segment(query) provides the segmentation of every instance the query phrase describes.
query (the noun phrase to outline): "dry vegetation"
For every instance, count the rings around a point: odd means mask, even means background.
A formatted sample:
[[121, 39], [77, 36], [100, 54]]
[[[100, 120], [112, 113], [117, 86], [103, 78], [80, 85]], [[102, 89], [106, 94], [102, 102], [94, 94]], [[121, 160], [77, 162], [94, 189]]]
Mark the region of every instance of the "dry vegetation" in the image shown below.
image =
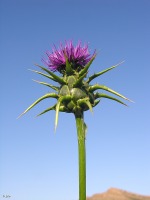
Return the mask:
[[150, 196], [145, 196], [132, 193], [118, 189], [112, 188], [110, 189], [109, 190], [105, 192], [100, 194], [96, 194], [91, 197], [87, 197], [87, 200], [150, 200]]

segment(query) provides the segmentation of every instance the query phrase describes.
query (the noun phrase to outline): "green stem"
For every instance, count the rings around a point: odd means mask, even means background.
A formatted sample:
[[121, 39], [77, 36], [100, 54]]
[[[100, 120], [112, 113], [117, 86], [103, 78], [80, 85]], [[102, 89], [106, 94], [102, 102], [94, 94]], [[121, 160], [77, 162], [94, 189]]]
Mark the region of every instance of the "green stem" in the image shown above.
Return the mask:
[[78, 148], [79, 164], [79, 200], [86, 200], [86, 158], [85, 141], [85, 132], [86, 126], [84, 122], [83, 116], [83, 112], [78, 112], [80, 113], [75, 113], [76, 125], [77, 129], [78, 143]]

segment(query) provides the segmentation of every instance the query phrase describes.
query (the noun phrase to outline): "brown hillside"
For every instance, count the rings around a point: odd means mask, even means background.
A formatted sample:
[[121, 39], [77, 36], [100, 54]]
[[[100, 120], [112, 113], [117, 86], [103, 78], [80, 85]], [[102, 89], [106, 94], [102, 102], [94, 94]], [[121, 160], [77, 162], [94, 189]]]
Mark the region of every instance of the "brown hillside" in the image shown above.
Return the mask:
[[110, 188], [109, 190], [105, 192], [100, 194], [96, 194], [91, 197], [87, 197], [87, 200], [150, 200], [150, 196], [145, 196], [132, 193], [122, 190], [113, 188]]

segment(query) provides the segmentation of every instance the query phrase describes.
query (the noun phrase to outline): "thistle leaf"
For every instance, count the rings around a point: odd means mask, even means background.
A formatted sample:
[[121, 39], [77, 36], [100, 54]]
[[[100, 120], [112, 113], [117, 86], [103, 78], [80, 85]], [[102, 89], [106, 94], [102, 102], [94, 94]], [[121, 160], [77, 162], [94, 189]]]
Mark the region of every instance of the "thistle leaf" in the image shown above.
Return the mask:
[[55, 122], [55, 132], [58, 124], [58, 117], [59, 111], [61, 100], [58, 100], [56, 107], [56, 111]]
[[86, 105], [90, 110], [92, 112], [93, 112], [91, 103], [90, 102], [88, 98], [83, 98], [85, 99], [81, 99], [77, 101], [77, 104], [82, 107], [82, 106]]
[[91, 104], [89, 100], [86, 100], [85, 102], [89, 108], [92, 113], [93, 113], [92, 105]]
[[50, 79], [56, 82], [54, 78], [53, 77], [38, 71], [29, 69], [31, 71], [37, 73]]
[[35, 80], [32, 79], [33, 81], [43, 85], [45, 85], [57, 91], [59, 91], [59, 87], [54, 86], [50, 84], [43, 82], [42, 82]]
[[38, 99], [25, 110], [18, 118], [19, 118], [27, 112], [37, 104], [41, 101], [47, 98], [56, 98], [57, 100], [58, 96], [58, 95], [54, 93], [49, 93], [43, 96]]
[[69, 62], [67, 57], [66, 52], [64, 54], [66, 62], [66, 71], [67, 75], [71, 75], [73, 71], [72, 67], [71, 69], [71, 64]]
[[37, 66], [48, 73], [50, 75], [54, 78], [55, 81], [61, 84], [66, 84], [66, 82], [61, 78], [53, 73], [49, 70], [37, 64], [35, 65]]
[[54, 110], [55, 110], [56, 106], [56, 104], [53, 106], [48, 108], [39, 114], [38, 113], [37, 117], [43, 114], [44, 114], [49, 111]]
[[124, 62], [123, 60], [122, 62], [121, 62], [116, 65], [106, 69], [102, 71], [91, 76], [90, 76], [86, 82], [89, 83], [94, 79], [99, 76], [115, 68]]
[[79, 77], [85, 74], [85, 72], [86, 74], [89, 68], [96, 56], [96, 54], [94, 54], [94, 55], [91, 59], [79, 73]]
[[98, 105], [99, 101], [100, 103], [100, 98], [99, 100], [95, 100], [94, 103], [93, 107], [96, 107], [94, 106]]
[[70, 109], [68, 109], [63, 105], [61, 105], [59, 109], [60, 112], [65, 112], [69, 113], [72, 112], [68, 110]]
[[106, 86], [97, 84], [95, 85], [90, 87], [89, 90], [91, 92], [92, 92], [98, 89], [106, 90], [107, 91], [120, 97], [131, 102], [133, 102], [133, 101], [129, 99], [115, 91], [110, 88], [109, 88]]
[[96, 93], [95, 96], [95, 98], [108, 98], [108, 99], [116, 101], [126, 106], [128, 106], [126, 104], [118, 99], [103, 93]]
[[86, 77], [87, 73], [87, 72], [81, 76], [80, 76], [79, 80], [78, 78], [77, 80], [73, 85], [74, 88], [79, 87], [82, 85], [82, 82], [85, 77]]
[[[55, 132], [57, 127], [58, 121], [58, 115], [60, 110], [62, 109], [61, 104], [64, 100], [65, 103], [71, 100], [71, 96], [69, 95], [65, 96], [63, 96], [59, 98], [57, 103], [56, 106], [56, 110], [55, 123]], [[64, 108], [63, 107], [63, 109], [64, 109]]]

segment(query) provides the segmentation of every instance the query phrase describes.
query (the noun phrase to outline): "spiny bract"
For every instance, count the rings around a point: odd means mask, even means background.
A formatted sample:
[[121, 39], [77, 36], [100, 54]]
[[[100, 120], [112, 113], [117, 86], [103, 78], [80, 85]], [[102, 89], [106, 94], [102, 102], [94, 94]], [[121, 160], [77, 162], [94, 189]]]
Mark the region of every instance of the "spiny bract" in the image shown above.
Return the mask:
[[[124, 96], [107, 87], [103, 85], [96, 84], [94, 85], [90, 85], [90, 82], [97, 77], [105, 73], [119, 65], [119, 64], [111, 67], [105, 70], [95, 74], [87, 78], [88, 69], [92, 63], [96, 56], [96, 52], [90, 57], [87, 46], [83, 47], [79, 44], [75, 48], [72, 43], [73, 42], [68, 42], [64, 48], [61, 44], [61, 49], [57, 50], [57, 49], [50, 54], [48, 54], [49, 62], [48, 62], [49, 69], [39, 65], [35, 65], [46, 73], [38, 71], [32, 70], [32, 71], [50, 79], [56, 82], [61, 86], [55, 86], [48, 83], [36, 81], [41, 84], [49, 87], [56, 91], [56, 93], [48, 93], [38, 99], [20, 115], [24, 114], [41, 101], [47, 98], [54, 98], [57, 100], [56, 104], [48, 108], [39, 114], [38, 116], [43, 114], [49, 111], [56, 110], [55, 127], [56, 128], [58, 121], [58, 115], [59, 111], [62, 112], [73, 113], [75, 114], [90, 110], [99, 103], [101, 98], [106, 98], [117, 101], [122, 104], [126, 105], [125, 103], [114, 97], [108, 95], [108, 94], [96, 92], [98, 90], [105, 90], [126, 100], [130, 100]], [[58, 76], [51, 71], [59, 71], [63, 76]]]

